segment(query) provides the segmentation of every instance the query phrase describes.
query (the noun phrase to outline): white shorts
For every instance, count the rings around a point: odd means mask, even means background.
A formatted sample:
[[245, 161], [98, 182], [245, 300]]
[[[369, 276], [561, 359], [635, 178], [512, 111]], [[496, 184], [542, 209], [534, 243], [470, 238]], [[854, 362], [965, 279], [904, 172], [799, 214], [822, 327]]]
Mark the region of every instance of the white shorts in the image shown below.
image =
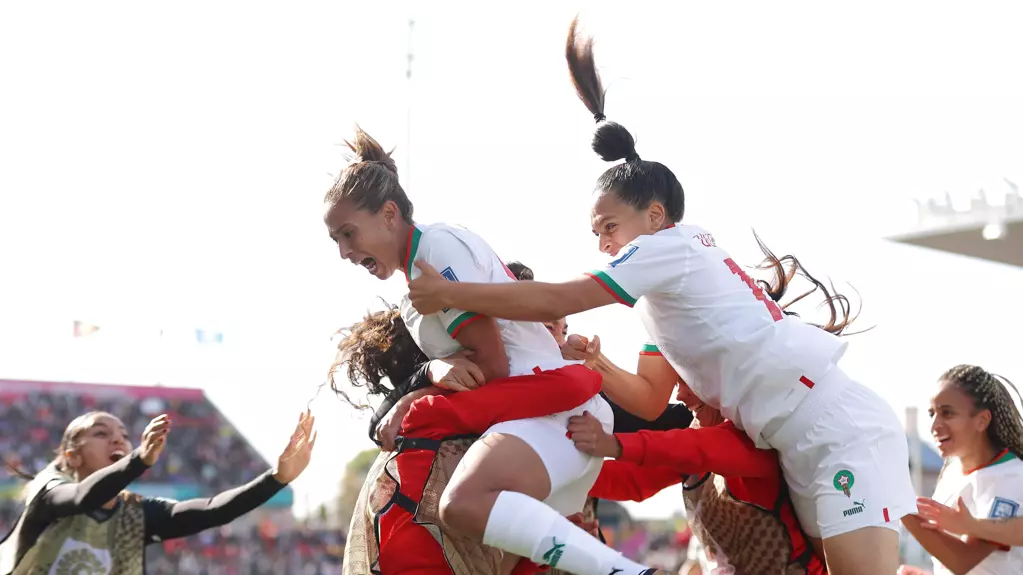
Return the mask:
[[565, 516], [581, 511], [601, 469], [603, 459], [592, 457], [576, 449], [574, 442], [567, 437], [568, 418], [588, 412], [598, 419], [607, 433], [613, 432], [613, 413], [609, 405], [600, 395], [596, 395], [580, 406], [572, 410], [538, 418], [508, 421], [496, 424], [487, 430], [482, 436], [499, 433], [518, 437], [527, 443], [539, 456], [547, 470], [551, 486], [550, 496], [543, 502]]
[[835, 366], [818, 383], [777, 432], [766, 439], [778, 451], [780, 464], [791, 494], [794, 508], [805, 532], [812, 537], [829, 538], [866, 527], [881, 526], [898, 531], [901, 517], [916, 512], [916, 496], [910, 476], [907, 438], [895, 413], [885, 401], [868, 388], [852, 380]]

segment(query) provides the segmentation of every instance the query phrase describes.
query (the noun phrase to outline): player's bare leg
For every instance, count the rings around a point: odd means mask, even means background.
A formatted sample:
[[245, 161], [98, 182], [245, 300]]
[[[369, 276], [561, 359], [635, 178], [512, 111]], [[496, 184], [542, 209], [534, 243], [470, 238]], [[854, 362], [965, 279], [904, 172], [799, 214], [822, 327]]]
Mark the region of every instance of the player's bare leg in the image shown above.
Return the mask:
[[899, 532], [884, 527], [872, 526], [824, 539], [823, 544], [828, 571], [832, 575], [873, 575], [883, 573], [895, 573], [899, 567]]

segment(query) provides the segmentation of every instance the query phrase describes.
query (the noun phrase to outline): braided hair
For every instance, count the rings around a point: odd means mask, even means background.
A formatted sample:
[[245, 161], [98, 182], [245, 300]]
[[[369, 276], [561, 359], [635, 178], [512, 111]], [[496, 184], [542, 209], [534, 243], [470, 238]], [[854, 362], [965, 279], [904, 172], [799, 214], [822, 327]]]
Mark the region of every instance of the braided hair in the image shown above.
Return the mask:
[[1007, 378], [988, 372], [979, 366], [965, 364], [952, 367], [942, 375], [941, 380], [953, 385], [971, 398], [977, 410], [988, 409], [991, 413], [992, 419], [987, 428], [988, 439], [996, 450], [1006, 449], [1023, 459], [1023, 419], [1009, 392], [1010, 386], [1020, 396], [1018, 389]]

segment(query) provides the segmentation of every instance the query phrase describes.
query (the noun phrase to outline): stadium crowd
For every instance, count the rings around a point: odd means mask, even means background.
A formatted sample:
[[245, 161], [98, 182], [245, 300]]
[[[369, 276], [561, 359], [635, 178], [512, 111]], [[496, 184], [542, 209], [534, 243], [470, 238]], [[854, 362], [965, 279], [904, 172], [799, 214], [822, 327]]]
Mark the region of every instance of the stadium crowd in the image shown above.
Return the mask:
[[123, 421], [132, 437], [138, 437], [155, 414], [166, 413], [172, 417], [175, 427], [174, 443], [189, 448], [169, 451], [145, 476], [144, 481], [155, 483], [195, 483], [215, 491], [229, 488], [249, 481], [265, 470], [265, 464], [233, 426], [226, 422], [209, 402], [171, 396], [139, 396], [48, 393], [44, 390], [29, 389], [24, 394], [0, 394], [0, 409], [5, 415], [0, 421], [0, 452], [12, 462], [31, 472], [41, 470], [54, 457], [53, 448], [60, 444], [61, 435], [67, 422], [84, 413], [95, 410], [107, 411]]
[[[175, 422], [174, 443], [182, 448], [167, 451], [139, 483], [186, 486], [211, 494], [249, 481], [266, 470], [267, 464], [252, 448], [244, 438], [201, 393], [157, 388], [120, 388], [85, 385], [55, 389], [40, 385], [5, 382], [0, 388], [0, 454], [29, 473], [39, 472], [52, 458], [66, 424], [76, 416], [94, 410], [108, 411], [122, 420], [132, 436], [139, 436], [156, 413], [169, 413]], [[340, 575], [345, 536], [336, 530], [281, 529], [268, 518], [253, 526], [226, 525], [188, 538], [168, 541], [147, 547], [146, 562], [148, 575]], [[5, 470], [0, 470], [0, 537], [12, 529], [23, 506], [19, 496], [22, 483]]]

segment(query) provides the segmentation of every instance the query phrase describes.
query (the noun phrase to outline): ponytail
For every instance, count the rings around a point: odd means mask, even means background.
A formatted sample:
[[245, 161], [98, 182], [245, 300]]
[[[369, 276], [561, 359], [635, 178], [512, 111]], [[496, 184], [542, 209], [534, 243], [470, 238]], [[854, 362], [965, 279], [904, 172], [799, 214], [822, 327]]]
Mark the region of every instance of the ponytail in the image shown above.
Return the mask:
[[[788, 307], [819, 291], [824, 295], [824, 301], [819, 305], [828, 307], [830, 312], [829, 321], [824, 324], [810, 324], [836, 335], [853, 335], [844, 332], [858, 318], [861, 308], [852, 313], [852, 306], [848, 297], [837, 292], [833, 284], [830, 289], [808, 272], [794, 255], [786, 255], [778, 258], [754, 231], [754, 236], [765, 258], [755, 269], [772, 272], [771, 281], [763, 280], [756, 281], [760, 286], [781, 308], [786, 315], [799, 316], [794, 312], [788, 311]], [[782, 301], [793, 279], [799, 275], [814, 285], [811, 289], [783, 303]]]

